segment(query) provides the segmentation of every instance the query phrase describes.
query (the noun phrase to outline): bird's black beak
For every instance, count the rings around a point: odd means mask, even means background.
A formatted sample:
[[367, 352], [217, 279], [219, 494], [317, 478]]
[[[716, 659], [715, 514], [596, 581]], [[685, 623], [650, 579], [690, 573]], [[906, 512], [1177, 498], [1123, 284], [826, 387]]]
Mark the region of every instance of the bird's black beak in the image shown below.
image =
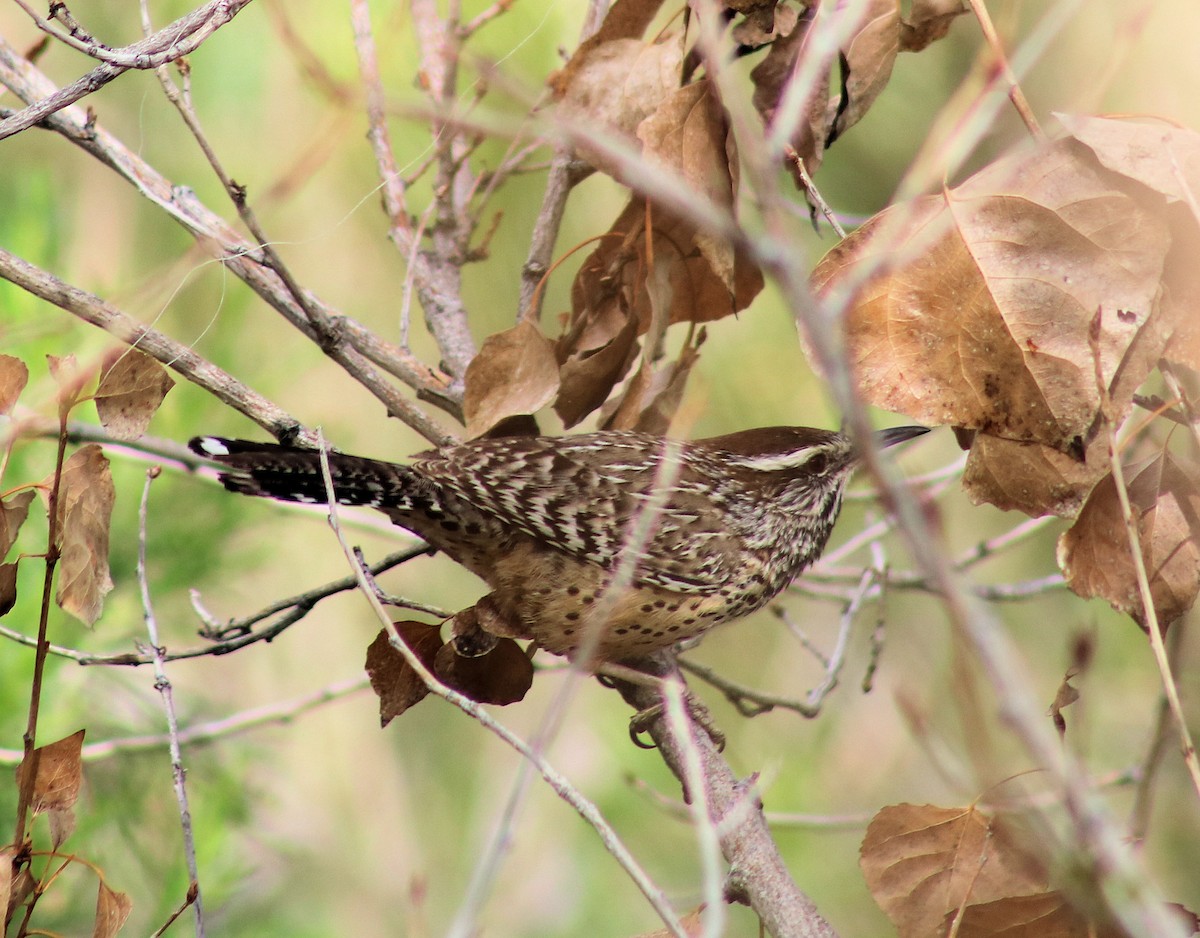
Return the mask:
[[918, 426], [899, 426], [877, 431], [875, 436], [879, 448], [886, 448], [929, 432], [929, 428]]

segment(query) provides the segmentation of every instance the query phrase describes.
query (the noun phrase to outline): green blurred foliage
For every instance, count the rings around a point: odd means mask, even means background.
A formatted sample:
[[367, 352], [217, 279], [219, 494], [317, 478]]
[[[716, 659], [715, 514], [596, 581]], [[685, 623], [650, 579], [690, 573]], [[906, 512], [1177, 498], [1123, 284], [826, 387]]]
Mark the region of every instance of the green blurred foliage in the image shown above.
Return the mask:
[[[287, 721], [187, 749], [185, 756], [210, 935], [440, 935], [452, 920], [522, 768], [515, 753], [432, 698], [380, 733], [374, 698], [362, 693]], [[301, 0], [251, 5], [190, 58], [192, 95], [214, 147], [305, 286], [390, 339], [398, 335], [405, 264], [386, 239], [345, 6]], [[45, 130], [0, 143], [0, 244], [188, 344], [348, 450], [396, 458], [423, 445], [220, 267], [194, 248], [187, 235], [112, 174]], [[731, 741], [727, 753], [738, 773], [759, 772], [767, 810], [822, 815], [862, 814], [894, 800], [963, 804], [980, 793], [961, 790], [939, 758], [972, 752], [974, 727], [953, 704], [964, 680], [935, 600], [898, 592], [887, 599], [887, 642], [873, 694], [859, 693], [876, 608], [860, 615], [840, 687], [813, 722], [779, 711], [747, 722], [713, 692], [702, 692]], [[216, 486], [171, 468], [150, 489], [149, 576], [163, 641], [172, 651], [201, 645], [187, 590], [197, 588], [218, 619], [235, 617], [345, 574], [344, 559], [319, 515], [228, 498]], [[1200, 14], [1183, 0], [1149, 5], [1105, 1], [1082, 6], [1047, 43], [1023, 82], [1047, 127], [1051, 110], [1154, 111], [1195, 126], [1200, 66], [1175, 37], [1196, 35]], [[535, 781], [480, 925], [487, 935], [623, 936], [656, 927], [645, 902], [573, 811]], [[1048, 705], [1078, 630], [1094, 632], [1099, 656], [1068, 716], [1070, 739], [1100, 775], [1140, 764], [1155, 718], [1159, 685], [1139, 631], [1104, 608], [1057, 592], [1001, 610]], [[625, 712], [610, 692], [582, 685], [547, 757], [593, 800], [681, 910], [700, 901], [699, 866], [690, 828], [663, 812], [647, 790], [677, 799], [678, 786], [656, 756], [628, 745]], [[161, 749], [90, 762], [70, 848], [93, 860], [135, 903], [127, 934], [149, 934], [180, 902], [187, 886], [168, 758]], [[790, 315], [770, 287], [748, 312], [711, 326], [677, 429], [692, 436], [775, 422], [834, 426], [838, 419], [799, 351]], [[358, 673], [376, 626], [360, 601], [332, 599], [270, 645], [169, 667], [182, 724], [189, 726], [292, 700]], [[866, 119], [831, 150], [817, 179], [827, 200], [845, 214], [870, 214], [886, 204], [951, 96], [971, 75], [981, 40], [966, 16], [941, 44], [899, 59], [891, 84]], [[517, 127], [578, 33], [582, 4], [518, 4], [482, 31], [464, 62], [463, 101], [492, 62], [499, 70], [477, 115], [488, 126]], [[150, 669], [84, 668], [52, 657], [46, 673], [39, 741], [88, 727], [88, 742], [163, 732], [162, 709]], [[218, 183], [148, 72], [124, 75], [90, 99], [101, 123], [168, 176], [232, 219]], [[116, 586], [94, 631], [51, 612], [53, 642], [93, 653], [129, 651], [146, 640], [136, 582], [137, 513], [147, 462], [111, 451], [116, 489], [111, 564]], [[779, 839], [792, 872], [844, 936], [889, 934], [856, 869], [860, 827], [780, 829]], [[467, 268], [464, 295], [479, 339], [515, 320], [519, 273], [541, 197], [542, 174], [515, 177], [487, 207], [502, 217], [487, 260]], [[91, 362], [112, 344], [106, 336], [0, 281], [0, 350], [23, 357], [33, 373], [21, 405], [44, 418], [55, 410], [43, 356], [71, 353]], [[736, 680], [796, 697], [820, 679], [821, 667], [765, 612], [735, 629], [715, 632], [694, 655]], [[404, 4], [372, 6], [399, 164], [408, 171], [428, 156], [429, 134], [414, 73], [418, 42]], [[1176, 759], [1167, 758], [1145, 856], [1171, 898], [1197, 906], [1198, 816]], [[150, 433], [179, 442], [198, 432], [254, 434], [257, 430], [182, 381], [156, 417]], [[481, 586], [443, 558], [423, 558], [384, 578], [386, 589], [453, 609], [470, 603]], [[0, 652], [0, 748], [21, 748], [33, 652], [5, 641]], [[625, 197], [611, 181], [593, 177], [574, 196], [557, 246], [560, 253], [607, 229]], [[938, 507], [947, 542], [959, 550], [1010, 528], [1014, 520], [949, 493]], [[94, 879], [78, 870], [47, 897], [43, 928], [83, 934], [94, 906]], [[1054, 528], [980, 569], [981, 579], [1002, 584], [1053, 571]], [[90, 0], [70, 7], [97, 35], [117, 45], [139, 35], [134, 10]], [[21, 439], [5, 469], [2, 489], [46, 478], [53, 464], [53, 439]], [[542, 673], [528, 699], [500, 716], [526, 739], [535, 733], [565, 677]], [[43, 569], [33, 556], [21, 562], [20, 603], [3, 624], [35, 635]], [[832, 646], [838, 607], [795, 596], [788, 608], [818, 646]], [[1013, 4], [996, 13], [1013, 48], [1021, 47], [1052, 4]], [[950, 439], [932, 439], [900, 457], [907, 472], [927, 472], [956, 458]], [[981, 717], [1012, 774], [1030, 768], [986, 701]], [[52, 45], [38, 64], [61, 85], [88, 67], [79, 54]], [[583, 251], [548, 282], [545, 322], [551, 332]], [[975, 160], [1000, 151], [1021, 133], [1008, 112], [985, 135]], [[0, 12], [0, 33], [22, 48], [37, 35], [12, 4]], [[44, 551], [45, 512], [35, 501], [19, 550]], [[877, 509], [849, 504], [834, 542], [858, 530]], [[317, 58], [320, 78], [278, 26], [282, 14]], [[397, 538], [355, 529], [371, 557], [395, 548]], [[432, 362], [437, 357], [413, 307], [412, 350]], [[795, 246], [814, 260], [834, 242], [826, 230]], [[478, 164], [496, 165], [509, 141], [495, 138], [479, 149]], [[758, 934], [749, 913], [732, 911], [730, 934]], [[150, 5], [160, 24], [191, 9], [174, 2]], [[0, 784], [0, 820], [14, 816], [14, 789]], [[1118, 815], [1131, 809], [1132, 793], [1109, 791]], [[1186, 701], [1200, 696], [1191, 672], [1180, 681]], [[412, 205], [425, 205], [427, 180], [411, 189]], [[926, 735], [915, 733], [904, 713], [921, 715]], [[95, 421], [86, 404], [73, 417]]]

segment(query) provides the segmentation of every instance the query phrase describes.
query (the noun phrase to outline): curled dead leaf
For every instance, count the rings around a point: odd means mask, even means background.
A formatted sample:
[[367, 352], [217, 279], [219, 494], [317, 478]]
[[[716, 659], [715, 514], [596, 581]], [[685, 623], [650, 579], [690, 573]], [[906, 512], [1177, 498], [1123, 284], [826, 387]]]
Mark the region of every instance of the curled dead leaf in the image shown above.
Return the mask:
[[17, 563], [5, 563], [0, 565], [0, 618], [6, 615], [14, 608], [17, 598], [17, 579], [18, 567]]
[[[580, 57], [575, 57], [554, 83], [560, 98], [558, 109], [560, 120], [587, 128], [606, 140], [614, 135], [633, 143], [639, 125], [656, 112], [678, 87], [683, 55], [682, 33], [668, 33], [649, 44], [633, 38], [616, 39], [596, 45]], [[601, 171], [614, 177], [621, 176], [620, 164], [610, 161], [603, 150], [578, 140], [576, 147], [579, 156]]]

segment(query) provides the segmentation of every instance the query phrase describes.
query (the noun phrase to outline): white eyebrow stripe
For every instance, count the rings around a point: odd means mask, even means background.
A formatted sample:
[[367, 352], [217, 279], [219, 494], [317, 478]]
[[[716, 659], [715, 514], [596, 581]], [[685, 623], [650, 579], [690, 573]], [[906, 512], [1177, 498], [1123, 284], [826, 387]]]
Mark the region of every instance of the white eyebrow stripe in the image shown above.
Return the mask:
[[770, 471], [774, 470], [800, 467], [810, 460], [816, 453], [825, 451], [823, 447], [811, 447], [802, 450], [770, 454], [762, 456], [745, 457], [741, 456], [733, 457], [730, 461], [740, 466], [759, 471]]

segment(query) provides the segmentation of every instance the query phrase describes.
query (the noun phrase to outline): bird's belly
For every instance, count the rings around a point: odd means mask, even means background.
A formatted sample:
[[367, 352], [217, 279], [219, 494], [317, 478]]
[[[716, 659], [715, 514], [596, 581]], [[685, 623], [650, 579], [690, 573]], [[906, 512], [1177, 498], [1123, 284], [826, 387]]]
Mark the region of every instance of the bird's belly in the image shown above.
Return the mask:
[[620, 583], [620, 573], [532, 543], [520, 543], [494, 565], [488, 580], [493, 589], [492, 596], [507, 624], [521, 623], [518, 630], [552, 653], [591, 660], [616, 661], [635, 658], [700, 634], [729, 617], [730, 599], [724, 591], [709, 593], [682, 593], [643, 583]]

